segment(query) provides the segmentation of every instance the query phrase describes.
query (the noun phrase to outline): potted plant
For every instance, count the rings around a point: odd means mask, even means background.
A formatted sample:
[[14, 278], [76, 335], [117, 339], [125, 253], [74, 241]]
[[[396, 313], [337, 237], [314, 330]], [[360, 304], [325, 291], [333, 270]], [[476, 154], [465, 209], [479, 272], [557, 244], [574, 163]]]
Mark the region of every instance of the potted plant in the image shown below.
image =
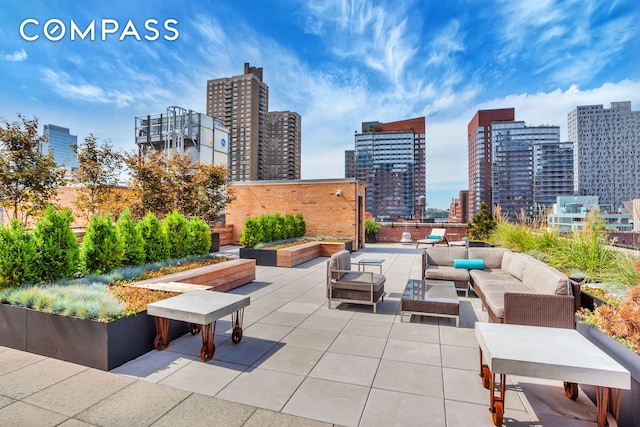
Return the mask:
[[486, 243], [486, 241], [496, 227], [497, 224], [494, 217], [489, 213], [487, 203], [481, 203], [479, 212], [473, 217], [472, 221], [467, 224], [467, 231], [469, 238], [466, 243], [468, 247], [483, 246], [492, 246]]
[[365, 243], [376, 243], [376, 233], [381, 229], [381, 225], [373, 219], [366, 219], [364, 224], [365, 228]]

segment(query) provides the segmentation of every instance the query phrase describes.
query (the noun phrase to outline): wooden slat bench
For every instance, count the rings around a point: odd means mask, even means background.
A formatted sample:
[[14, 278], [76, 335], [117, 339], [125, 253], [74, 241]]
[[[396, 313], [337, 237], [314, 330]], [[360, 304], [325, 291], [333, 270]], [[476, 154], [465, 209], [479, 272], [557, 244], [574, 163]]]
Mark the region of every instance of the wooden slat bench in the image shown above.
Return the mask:
[[[131, 286], [146, 288], [156, 290], [165, 290], [178, 291], [182, 287], [186, 290], [191, 290], [189, 286], [182, 286], [186, 284], [201, 285], [193, 288], [212, 290], [224, 292], [251, 282], [256, 278], [256, 261], [253, 259], [235, 259], [189, 270], [142, 281], [134, 282]], [[179, 282], [176, 285], [177, 290], [168, 288], [166, 285], [172, 282]]]
[[344, 249], [346, 244], [338, 242], [310, 242], [286, 248], [280, 249], [277, 250], [277, 258], [276, 265], [279, 267], [293, 267], [316, 258], [319, 257], [328, 257]]

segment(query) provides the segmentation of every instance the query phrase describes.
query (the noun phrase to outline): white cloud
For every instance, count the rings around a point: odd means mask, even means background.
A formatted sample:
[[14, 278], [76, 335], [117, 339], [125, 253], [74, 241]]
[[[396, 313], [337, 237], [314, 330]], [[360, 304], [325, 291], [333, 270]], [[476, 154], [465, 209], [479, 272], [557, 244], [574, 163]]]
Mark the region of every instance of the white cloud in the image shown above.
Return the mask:
[[24, 49], [20, 49], [20, 50], [13, 53], [8, 54], [0, 53], [0, 58], [7, 61], [14, 62], [20, 62], [24, 61], [28, 59], [28, 55]]

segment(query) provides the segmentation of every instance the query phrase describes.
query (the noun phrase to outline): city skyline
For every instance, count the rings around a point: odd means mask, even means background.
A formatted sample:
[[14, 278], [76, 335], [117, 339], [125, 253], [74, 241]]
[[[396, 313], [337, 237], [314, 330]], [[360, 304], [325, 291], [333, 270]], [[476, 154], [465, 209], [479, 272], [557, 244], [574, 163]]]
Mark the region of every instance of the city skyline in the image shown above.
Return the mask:
[[[640, 37], [640, 6], [630, 0], [611, 2], [513, 2], [498, 0], [489, 3], [449, 2], [445, 5], [416, 1], [381, 2], [361, 1], [322, 1], [296, 2], [287, 0], [234, 2], [214, 1], [151, 1], [84, 4], [61, 1], [36, 1], [26, 4], [13, 0], [6, 2], [0, 22], [1, 117], [13, 122], [19, 113], [40, 118], [40, 128], [50, 122], [68, 128], [82, 140], [91, 133], [121, 149], [135, 150], [134, 119], [139, 114], [162, 112], [170, 104], [205, 112], [207, 80], [236, 75], [245, 61], [264, 69], [264, 80], [270, 87], [269, 110], [292, 110], [302, 116], [302, 179], [344, 177], [344, 151], [353, 148], [353, 134], [364, 121], [392, 122], [408, 117], [426, 116], [427, 184], [427, 207], [447, 209], [452, 198], [468, 187], [467, 125], [477, 110], [515, 107], [518, 119], [532, 126], [547, 125], [560, 126], [560, 141], [567, 140], [567, 114], [578, 106], [627, 101], [640, 106], [640, 70], [633, 58], [640, 56], [640, 45], [632, 42]], [[43, 30], [51, 19], [60, 19], [67, 34], [56, 42], [47, 39]], [[84, 31], [93, 19], [96, 39], [70, 40], [72, 22]], [[36, 41], [26, 41], [20, 34], [20, 26], [29, 17], [39, 22], [22, 26], [27, 37], [40, 36]], [[108, 29], [116, 20], [120, 29], [101, 40], [103, 24]], [[157, 40], [147, 28], [149, 19], [156, 20]], [[127, 20], [131, 20], [142, 39], [137, 41]], [[58, 20], [46, 27], [56, 36], [55, 30]]]

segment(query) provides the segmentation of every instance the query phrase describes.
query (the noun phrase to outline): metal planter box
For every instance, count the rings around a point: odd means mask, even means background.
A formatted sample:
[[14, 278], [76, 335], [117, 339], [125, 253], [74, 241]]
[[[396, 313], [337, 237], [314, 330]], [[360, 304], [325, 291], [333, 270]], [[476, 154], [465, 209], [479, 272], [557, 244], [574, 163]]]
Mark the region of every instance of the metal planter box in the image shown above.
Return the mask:
[[[153, 317], [147, 315], [145, 310], [138, 314], [106, 323], [98, 321], [42, 312], [22, 307], [0, 304], [0, 345], [107, 371], [119, 366], [154, 349], [153, 342], [155, 335], [155, 327]], [[188, 332], [188, 324], [181, 322], [170, 322], [170, 337], [176, 338]]]

